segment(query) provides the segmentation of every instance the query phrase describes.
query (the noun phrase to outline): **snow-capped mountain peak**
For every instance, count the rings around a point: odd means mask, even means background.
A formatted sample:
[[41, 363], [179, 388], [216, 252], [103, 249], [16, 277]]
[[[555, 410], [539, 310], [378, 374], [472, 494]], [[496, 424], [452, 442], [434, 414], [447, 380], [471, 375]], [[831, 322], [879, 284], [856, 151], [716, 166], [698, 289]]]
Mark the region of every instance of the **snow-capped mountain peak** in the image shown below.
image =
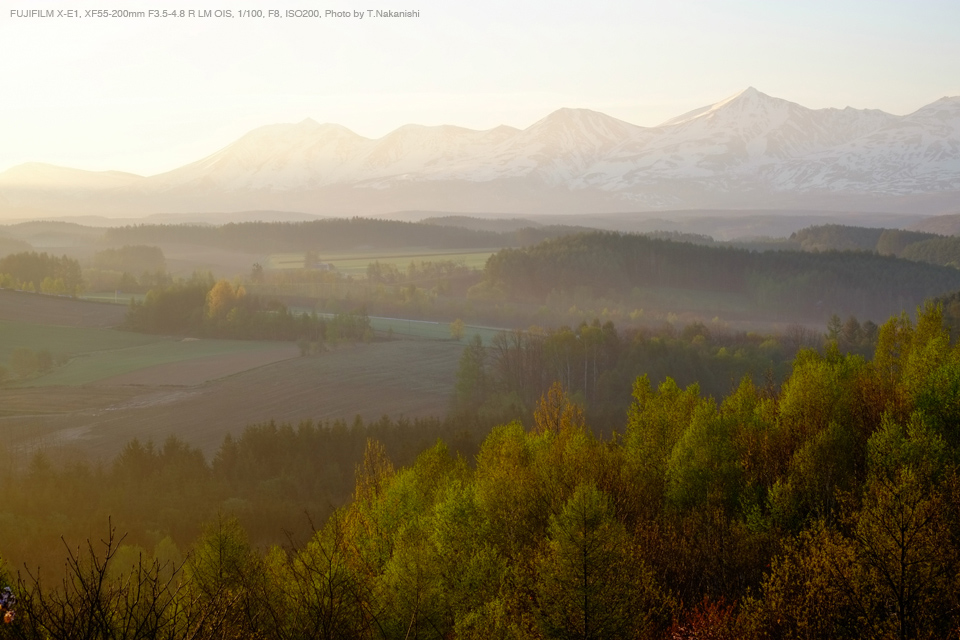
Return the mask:
[[567, 152], [587, 146], [596, 149], [609, 147], [643, 130], [642, 128], [595, 111], [584, 109], [563, 108], [557, 110], [530, 126], [520, 134], [521, 138], [537, 141], [553, 148]]
[[738, 112], [749, 111], [755, 111], [760, 108], [763, 103], [768, 101], [776, 103], [787, 102], [766, 95], [752, 87], [748, 88], [716, 103], [695, 109], [668, 120], [660, 124], [658, 128], [663, 128], [682, 124], [703, 118], [713, 118], [725, 110], [730, 110]]

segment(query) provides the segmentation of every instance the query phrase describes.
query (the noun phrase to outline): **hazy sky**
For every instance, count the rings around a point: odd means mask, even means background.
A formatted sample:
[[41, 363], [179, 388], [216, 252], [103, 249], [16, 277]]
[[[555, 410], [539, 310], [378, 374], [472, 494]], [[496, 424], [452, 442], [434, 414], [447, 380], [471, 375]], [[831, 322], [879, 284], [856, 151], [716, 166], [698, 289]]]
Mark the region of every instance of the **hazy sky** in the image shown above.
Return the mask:
[[[945, 95], [960, 95], [960, 2], [956, 1], [678, 1], [508, 2], [504, 1], [377, 3], [283, 1], [215, 2], [0, 0], [0, 171], [24, 162], [36, 161], [94, 170], [119, 169], [147, 175], [165, 171], [208, 155], [259, 125], [308, 119], [342, 124], [364, 136], [378, 137], [405, 123], [454, 124], [483, 130], [505, 123], [522, 129], [561, 106], [591, 108], [639, 125], [651, 126], [689, 110], [720, 100], [749, 86], [812, 108], [853, 106], [906, 114]], [[91, 7], [132, 11], [194, 9], [316, 9], [323, 10], [418, 9], [420, 18], [221, 19], [213, 18], [13, 18], [10, 11], [37, 9], [84, 9]]]

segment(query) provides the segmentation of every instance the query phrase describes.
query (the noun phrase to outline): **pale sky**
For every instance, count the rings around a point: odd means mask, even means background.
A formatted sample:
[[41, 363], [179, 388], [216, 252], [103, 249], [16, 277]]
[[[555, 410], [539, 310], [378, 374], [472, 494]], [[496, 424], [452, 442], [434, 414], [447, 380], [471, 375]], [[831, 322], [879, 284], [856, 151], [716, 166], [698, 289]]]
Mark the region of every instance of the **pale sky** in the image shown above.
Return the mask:
[[[0, 172], [23, 162], [42, 162], [91, 170], [121, 170], [149, 176], [200, 159], [260, 125], [305, 120], [339, 123], [366, 137], [379, 137], [406, 123], [453, 124], [481, 130], [504, 124], [523, 128], [561, 107], [591, 108], [641, 126], [652, 126], [689, 110], [715, 102], [748, 87], [813, 108], [854, 106], [905, 115], [945, 95], [960, 95], [960, 2], [925, 0], [688, 1], [596, 0], [591, 2], [423, 1], [371, 3], [264, 0], [241, 2], [110, 0], [95, 3], [49, 0], [0, 0]], [[243, 9], [310, 9], [364, 12], [365, 18], [14, 18], [10, 12], [37, 9], [84, 10], [91, 7], [129, 11]], [[365, 9], [419, 9], [420, 18], [369, 19]]]

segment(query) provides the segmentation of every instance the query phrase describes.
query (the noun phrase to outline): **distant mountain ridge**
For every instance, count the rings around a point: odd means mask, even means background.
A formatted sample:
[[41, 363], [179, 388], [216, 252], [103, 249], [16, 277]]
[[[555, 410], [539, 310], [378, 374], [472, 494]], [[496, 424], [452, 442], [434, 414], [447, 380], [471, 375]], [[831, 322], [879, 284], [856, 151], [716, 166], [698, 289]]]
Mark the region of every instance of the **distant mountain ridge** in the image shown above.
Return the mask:
[[960, 97], [944, 98], [902, 117], [867, 109], [811, 109], [752, 89], [669, 120], [656, 127], [640, 127], [588, 109], [559, 109], [523, 130], [502, 126], [482, 132], [454, 126], [405, 125], [378, 139], [365, 138], [338, 124], [320, 124], [312, 120], [259, 127], [208, 157], [166, 173], [148, 177], [119, 172], [91, 172], [33, 163], [0, 172], [0, 215], [11, 217], [33, 211], [67, 214], [129, 215], [267, 209], [338, 215], [375, 215], [410, 209], [468, 213], [480, 211], [519, 214], [609, 212], [696, 208], [793, 208], [931, 213], [960, 212]]

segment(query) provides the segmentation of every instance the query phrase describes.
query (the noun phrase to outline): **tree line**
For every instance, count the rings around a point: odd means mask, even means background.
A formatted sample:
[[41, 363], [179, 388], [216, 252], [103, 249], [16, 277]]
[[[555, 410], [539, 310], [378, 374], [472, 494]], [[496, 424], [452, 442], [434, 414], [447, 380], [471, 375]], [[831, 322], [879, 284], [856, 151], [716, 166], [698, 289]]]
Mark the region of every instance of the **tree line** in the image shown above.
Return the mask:
[[224, 279], [216, 280], [209, 274], [195, 274], [191, 279], [176, 281], [164, 287], [151, 289], [142, 301], [132, 299], [123, 326], [127, 330], [149, 333], [177, 334], [224, 338], [270, 340], [304, 341], [309, 344], [319, 345], [324, 342], [372, 340], [373, 334], [365, 311], [337, 314], [331, 318], [320, 317], [315, 313], [293, 313], [280, 301], [246, 293], [244, 286]]
[[77, 295], [84, 289], [84, 283], [79, 262], [64, 255], [60, 257], [31, 251], [8, 255], [0, 259], [0, 287], [53, 294], [70, 295]]

